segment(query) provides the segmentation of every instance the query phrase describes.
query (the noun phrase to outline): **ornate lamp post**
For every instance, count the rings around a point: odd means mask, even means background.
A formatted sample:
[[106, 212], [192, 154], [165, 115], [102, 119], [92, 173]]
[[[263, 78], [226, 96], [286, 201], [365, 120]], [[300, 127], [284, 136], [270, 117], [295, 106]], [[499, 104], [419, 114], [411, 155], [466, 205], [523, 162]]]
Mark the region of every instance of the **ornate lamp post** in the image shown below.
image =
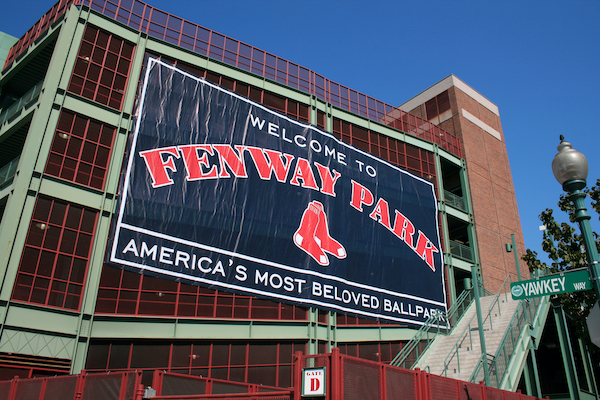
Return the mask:
[[584, 155], [578, 151], [572, 148], [571, 143], [565, 141], [563, 136], [560, 135], [561, 142], [557, 148], [559, 152], [552, 161], [552, 169], [555, 177], [569, 195], [569, 199], [574, 202], [575, 210], [574, 219], [579, 225], [581, 233], [583, 237], [589, 266], [589, 270], [594, 288], [597, 296], [600, 300], [600, 270], [599, 257], [591, 226], [589, 221], [591, 217], [587, 212], [585, 205], [586, 194], [582, 190], [586, 185], [586, 180], [588, 172], [588, 164]]

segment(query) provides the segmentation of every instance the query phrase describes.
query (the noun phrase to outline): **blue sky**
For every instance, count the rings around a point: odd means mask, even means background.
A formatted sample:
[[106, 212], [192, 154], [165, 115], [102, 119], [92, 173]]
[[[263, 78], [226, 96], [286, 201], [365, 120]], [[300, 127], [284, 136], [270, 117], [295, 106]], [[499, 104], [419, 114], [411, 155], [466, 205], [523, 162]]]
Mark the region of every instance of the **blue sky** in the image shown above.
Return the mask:
[[[594, 183], [600, 176], [600, 128], [596, 119], [600, 116], [600, 0], [530, 0], [526, 1], [508, 0], [492, 2], [471, 0], [447, 1], [353, 1], [241, 1], [149, 0], [149, 4], [304, 66], [334, 81], [393, 105], [399, 105], [452, 73], [499, 107], [526, 246], [541, 253], [540, 212], [547, 208], [555, 208], [562, 189], [552, 175], [551, 165], [561, 134], [588, 158], [589, 170], [588, 183]], [[5, 2], [0, 13], [0, 31], [19, 37], [53, 5], [53, 1], [32, 0]], [[591, 212], [594, 231], [600, 232], [597, 214]]]

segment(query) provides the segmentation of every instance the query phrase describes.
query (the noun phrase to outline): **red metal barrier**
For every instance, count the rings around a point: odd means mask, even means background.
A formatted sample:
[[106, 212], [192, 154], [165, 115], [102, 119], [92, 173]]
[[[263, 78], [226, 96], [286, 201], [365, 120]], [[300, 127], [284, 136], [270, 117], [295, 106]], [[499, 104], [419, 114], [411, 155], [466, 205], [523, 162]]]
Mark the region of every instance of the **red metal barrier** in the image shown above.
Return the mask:
[[184, 399], [188, 400], [199, 399], [246, 399], [261, 400], [265, 399], [274, 400], [290, 400], [292, 395], [291, 390], [282, 388], [238, 382], [234, 382], [216, 379], [199, 377], [162, 371], [154, 371], [152, 389], [156, 391], [156, 394], [150, 398], [157, 400], [177, 400]]
[[12, 400], [27, 399], [52, 400], [94, 400], [98, 399], [107, 400], [141, 400], [138, 391], [141, 384], [141, 373], [131, 371], [114, 373], [86, 374], [51, 377], [23, 379], [16, 377], [10, 381], [0, 382], [0, 399]]
[[146, 391], [141, 383], [142, 373], [137, 371], [110, 373], [84, 374], [46, 378], [20, 379], [16, 376], [13, 380], [0, 382], [0, 399], [13, 400], [27, 399], [52, 400], [140, 400], [144, 399], [161, 400], [239, 399], [268, 400], [302, 400], [303, 370], [308, 368], [312, 370], [325, 368], [325, 400], [389, 400], [401, 398], [411, 400], [537, 400], [537, 397], [502, 390], [431, 374], [420, 370], [409, 370], [385, 364], [340, 354], [339, 349], [334, 348], [331, 354], [304, 355], [299, 351], [294, 356], [294, 388], [282, 388], [208, 378], [158, 371], [154, 371], [152, 388]]
[[[419, 370], [409, 370], [380, 363], [340, 354], [338, 349], [334, 348], [331, 354], [315, 356], [305, 356], [297, 354], [295, 377], [294, 400], [300, 400], [302, 396], [302, 369], [323, 366], [327, 366], [327, 386], [325, 400], [390, 400], [400, 398], [410, 400], [461, 400], [465, 399], [478, 400], [535, 400], [539, 398], [518, 393], [487, 387], [482, 384], [471, 383], [435, 375]], [[319, 362], [309, 362], [314, 359]]]

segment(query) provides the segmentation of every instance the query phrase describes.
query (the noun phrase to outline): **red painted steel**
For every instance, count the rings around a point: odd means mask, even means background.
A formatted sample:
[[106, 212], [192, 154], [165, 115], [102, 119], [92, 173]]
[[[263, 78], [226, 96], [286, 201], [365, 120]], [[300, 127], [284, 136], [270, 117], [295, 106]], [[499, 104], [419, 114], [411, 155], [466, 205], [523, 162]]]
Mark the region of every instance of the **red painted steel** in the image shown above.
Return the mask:
[[[399, 398], [411, 400], [459, 400], [468, 398], [474, 400], [490, 400], [494, 399], [511, 400], [535, 400], [539, 398], [525, 395], [519, 392], [511, 392], [484, 386], [483, 383], [476, 384], [430, 374], [425, 371], [418, 370], [409, 370], [380, 363], [340, 354], [338, 349], [334, 348], [331, 353], [327, 355], [328, 360], [323, 360], [319, 363], [329, 365], [328, 373], [331, 378], [328, 382], [325, 400], [375, 399], [390, 400]], [[298, 356], [297, 368], [312, 366], [306, 361], [315, 358], [315, 356]], [[294, 390], [296, 400], [300, 398], [302, 380], [296, 379]], [[301, 377], [300, 371], [295, 371], [295, 377]]]
[[442, 148], [462, 158], [462, 151], [459, 139], [428, 121], [332, 81], [306, 68], [211, 30], [155, 8], [140, 1], [102, 0], [60, 0], [12, 47], [8, 54], [4, 68], [8, 66], [22, 54], [27, 51], [28, 47], [65, 13], [70, 5], [85, 5], [98, 12], [121, 23], [155, 38], [165, 41], [232, 66], [283, 84], [306, 93], [311, 94], [340, 108], [437, 144]]
[[[302, 372], [303, 368], [325, 367], [327, 372], [327, 384], [325, 400], [377, 399], [382, 400], [402, 399], [411, 400], [460, 400], [464, 399], [479, 400], [539, 400], [535, 397], [484, 386], [482, 382], [477, 384], [434, 375], [421, 370], [409, 370], [341, 354], [335, 347], [330, 354], [304, 355], [300, 352], [295, 352], [294, 371], [294, 387], [282, 388], [192, 376], [158, 371], [154, 371], [152, 387], [157, 394], [148, 398], [156, 400], [237, 399], [272, 400], [300, 400], [302, 395]], [[137, 370], [119, 373], [102, 373], [42, 378], [20, 379], [16, 376], [13, 380], [0, 382], [0, 398], [15, 400], [23, 398], [45, 400], [84, 400], [100, 398], [107, 400], [142, 400], [145, 390], [141, 383], [142, 373]]]

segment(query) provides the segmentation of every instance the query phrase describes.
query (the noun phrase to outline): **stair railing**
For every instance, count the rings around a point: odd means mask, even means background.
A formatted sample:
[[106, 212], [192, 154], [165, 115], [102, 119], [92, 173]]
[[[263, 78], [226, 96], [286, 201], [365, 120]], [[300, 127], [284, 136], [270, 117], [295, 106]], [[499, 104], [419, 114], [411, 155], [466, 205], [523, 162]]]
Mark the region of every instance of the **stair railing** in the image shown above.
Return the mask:
[[[468, 336], [469, 342], [469, 348], [473, 349], [473, 342], [472, 333], [473, 329], [472, 324], [476, 324], [475, 330], [478, 331], [478, 323], [476, 320], [476, 314], [474, 314], [469, 321], [469, 322], [459, 336], [455, 344], [454, 344], [444, 362], [444, 369], [442, 375], [447, 376], [449, 366], [453, 361], [456, 356], [457, 368], [457, 372], [460, 372], [460, 357], [459, 350], [463, 345]], [[488, 321], [492, 330], [492, 325], [491, 314], [497, 305], [499, 316], [501, 309], [499, 299], [503, 291], [506, 299], [508, 297], [506, 289], [507, 284], [512, 276], [507, 275], [501, 286], [496, 294], [494, 299], [487, 312], [482, 325], [483, 325]]]
[[[531, 327], [539, 311], [540, 305], [544, 299], [538, 297], [530, 299], [521, 300], [514, 314], [494, 356], [489, 363], [490, 367], [490, 385], [498, 389], [506, 373], [511, 358], [518, 343], [521, 333], [526, 326]], [[483, 380], [483, 367], [482, 361], [481, 357], [469, 381], [476, 382]]]
[[[448, 311], [446, 315], [443, 316], [445, 320], [441, 321], [439, 315], [431, 316], [425, 323], [416, 333], [414, 337], [406, 344], [390, 363], [390, 365], [403, 367], [408, 369], [412, 368], [426, 351], [440, 333], [446, 332], [446, 328], [440, 327], [442, 322], [445, 326], [447, 322], [455, 319], [459, 319], [468, 307], [473, 298], [473, 290], [469, 289], [463, 291]], [[414, 360], [408, 361], [406, 360], [414, 351], [416, 351], [416, 356]], [[423, 341], [427, 342], [425, 346], [420, 352], [418, 346]], [[454, 325], [448, 332], [448, 335], [454, 329]], [[435, 333], [432, 337], [430, 334], [435, 328]]]

